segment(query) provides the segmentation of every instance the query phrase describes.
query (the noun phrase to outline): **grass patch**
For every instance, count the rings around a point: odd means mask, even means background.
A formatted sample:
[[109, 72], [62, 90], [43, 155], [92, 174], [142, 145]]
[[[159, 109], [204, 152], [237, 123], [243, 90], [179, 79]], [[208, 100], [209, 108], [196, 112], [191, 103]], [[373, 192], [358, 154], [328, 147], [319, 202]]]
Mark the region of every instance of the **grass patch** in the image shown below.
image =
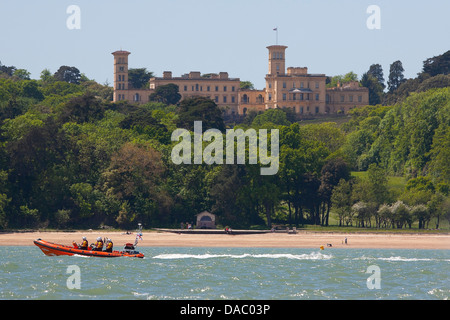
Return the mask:
[[[388, 176], [388, 188], [393, 191], [400, 194], [403, 193], [406, 185], [407, 181], [405, 177], [393, 176]], [[352, 170], [351, 175], [358, 178], [362, 180], [367, 180], [368, 178], [368, 172], [366, 171], [356, 172], [358, 171], [353, 171]]]

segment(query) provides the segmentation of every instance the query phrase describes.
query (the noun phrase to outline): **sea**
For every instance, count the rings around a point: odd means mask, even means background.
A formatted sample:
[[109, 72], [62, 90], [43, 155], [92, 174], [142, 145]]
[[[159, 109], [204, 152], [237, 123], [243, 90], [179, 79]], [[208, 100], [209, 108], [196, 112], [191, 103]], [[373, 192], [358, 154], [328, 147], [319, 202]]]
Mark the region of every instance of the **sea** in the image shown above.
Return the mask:
[[45, 256], [37, 246], [8, 247], [3, 245], [0, 249], [0, 300], [7, 300], [214, 300], [417, 300], [448, 300], [450, 296], [450, 250], [383, 249], [317, 248], [276, 248], [164, 247], [138, 247], [139, 251], [145, 253], [145, 258], [103, 258], [76, 256]]

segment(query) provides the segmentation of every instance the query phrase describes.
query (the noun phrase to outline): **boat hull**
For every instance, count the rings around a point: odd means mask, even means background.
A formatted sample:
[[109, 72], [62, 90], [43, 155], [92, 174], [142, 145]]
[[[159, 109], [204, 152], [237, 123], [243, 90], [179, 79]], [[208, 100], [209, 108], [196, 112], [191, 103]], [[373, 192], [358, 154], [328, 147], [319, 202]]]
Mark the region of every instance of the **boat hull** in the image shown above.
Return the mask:
[[48, 256], [57, 256], [66, 255], [71, 256], [76, 255], [87, 256], [108, 258], [121, 257], [129, 257], [144, 258], [144, 254], [136, 252], [132, 253], [124, 251], [116, 251], [108, 252], [102, 251], [84, 250], [64, 245], [52, 243], [41, 239], [37, 239], [33, 241], [35, 245], [40, 248], [43, 253]]

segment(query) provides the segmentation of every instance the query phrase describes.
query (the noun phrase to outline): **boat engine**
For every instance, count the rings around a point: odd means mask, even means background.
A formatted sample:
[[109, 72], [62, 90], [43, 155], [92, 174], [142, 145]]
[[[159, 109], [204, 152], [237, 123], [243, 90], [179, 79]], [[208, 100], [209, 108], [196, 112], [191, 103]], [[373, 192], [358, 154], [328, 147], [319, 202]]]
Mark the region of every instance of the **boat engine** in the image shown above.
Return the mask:
[[126, 243], [124, 247], [124, 250], [123, 251], [130, 254], [138, 254], [139, 252], [135, 250], [135, 246], [131, 243]]

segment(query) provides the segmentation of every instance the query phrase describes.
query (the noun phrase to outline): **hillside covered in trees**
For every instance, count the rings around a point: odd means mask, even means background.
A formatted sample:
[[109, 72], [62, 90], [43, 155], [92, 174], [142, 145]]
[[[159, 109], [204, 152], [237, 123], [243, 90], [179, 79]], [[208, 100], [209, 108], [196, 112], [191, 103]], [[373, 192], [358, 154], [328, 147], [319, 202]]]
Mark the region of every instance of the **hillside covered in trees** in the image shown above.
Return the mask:
[[[88, 79], [75, 68], [63, 66], [54, 75], [44, 69], [39, 80], [31, 80], [26, 70], [0, 65], [0, 229], [33, 228], [96, 228], [103, 225], [126, 228], [141, 222], [146, 227], [179, 227], [181, 222], [193, 221], [196, 213], [207, 210], [217, 214], [219, 223], [237, 228], [269, 227], [275, 224], [300, 226], [304, 224], [353, 226], [377, 228], [435, 228], [450, 218], [450, 92], [447, 54], [424, 61], [423, 71], [414, 79], [389, 79], [389, 89], [385, 93], [382, 72], [375, 66], [360, 78], [371, 89], [372, 105], [351, 110], [349, 121], [339, 126], [333, 122], [306, 124], [294, 121], [287, 110], [272, 109], [260, 114], [251, 113], [234, 128], [279, 129], [280, 165], [277, 175], [261, 176], [259, 164], [224, 165], [192, 164], [173, 164], [170, 153], [176, 142], [171, 142], [171, 134], [177, 128], [192, 129], [194, 119], [203, 121], [203, 129], [216, 128], [225, 133], [227, 126], [220, 111], [213, 101], [202, 98], [186, 99], [174, 105], [157, 102], [141, 105], [112, 102], [112, 88]], [[389, 182], [393, 178], [401, 178], [406, 183], [396, 187]], [[159, 96], [158, 101], [172, 101]]]

